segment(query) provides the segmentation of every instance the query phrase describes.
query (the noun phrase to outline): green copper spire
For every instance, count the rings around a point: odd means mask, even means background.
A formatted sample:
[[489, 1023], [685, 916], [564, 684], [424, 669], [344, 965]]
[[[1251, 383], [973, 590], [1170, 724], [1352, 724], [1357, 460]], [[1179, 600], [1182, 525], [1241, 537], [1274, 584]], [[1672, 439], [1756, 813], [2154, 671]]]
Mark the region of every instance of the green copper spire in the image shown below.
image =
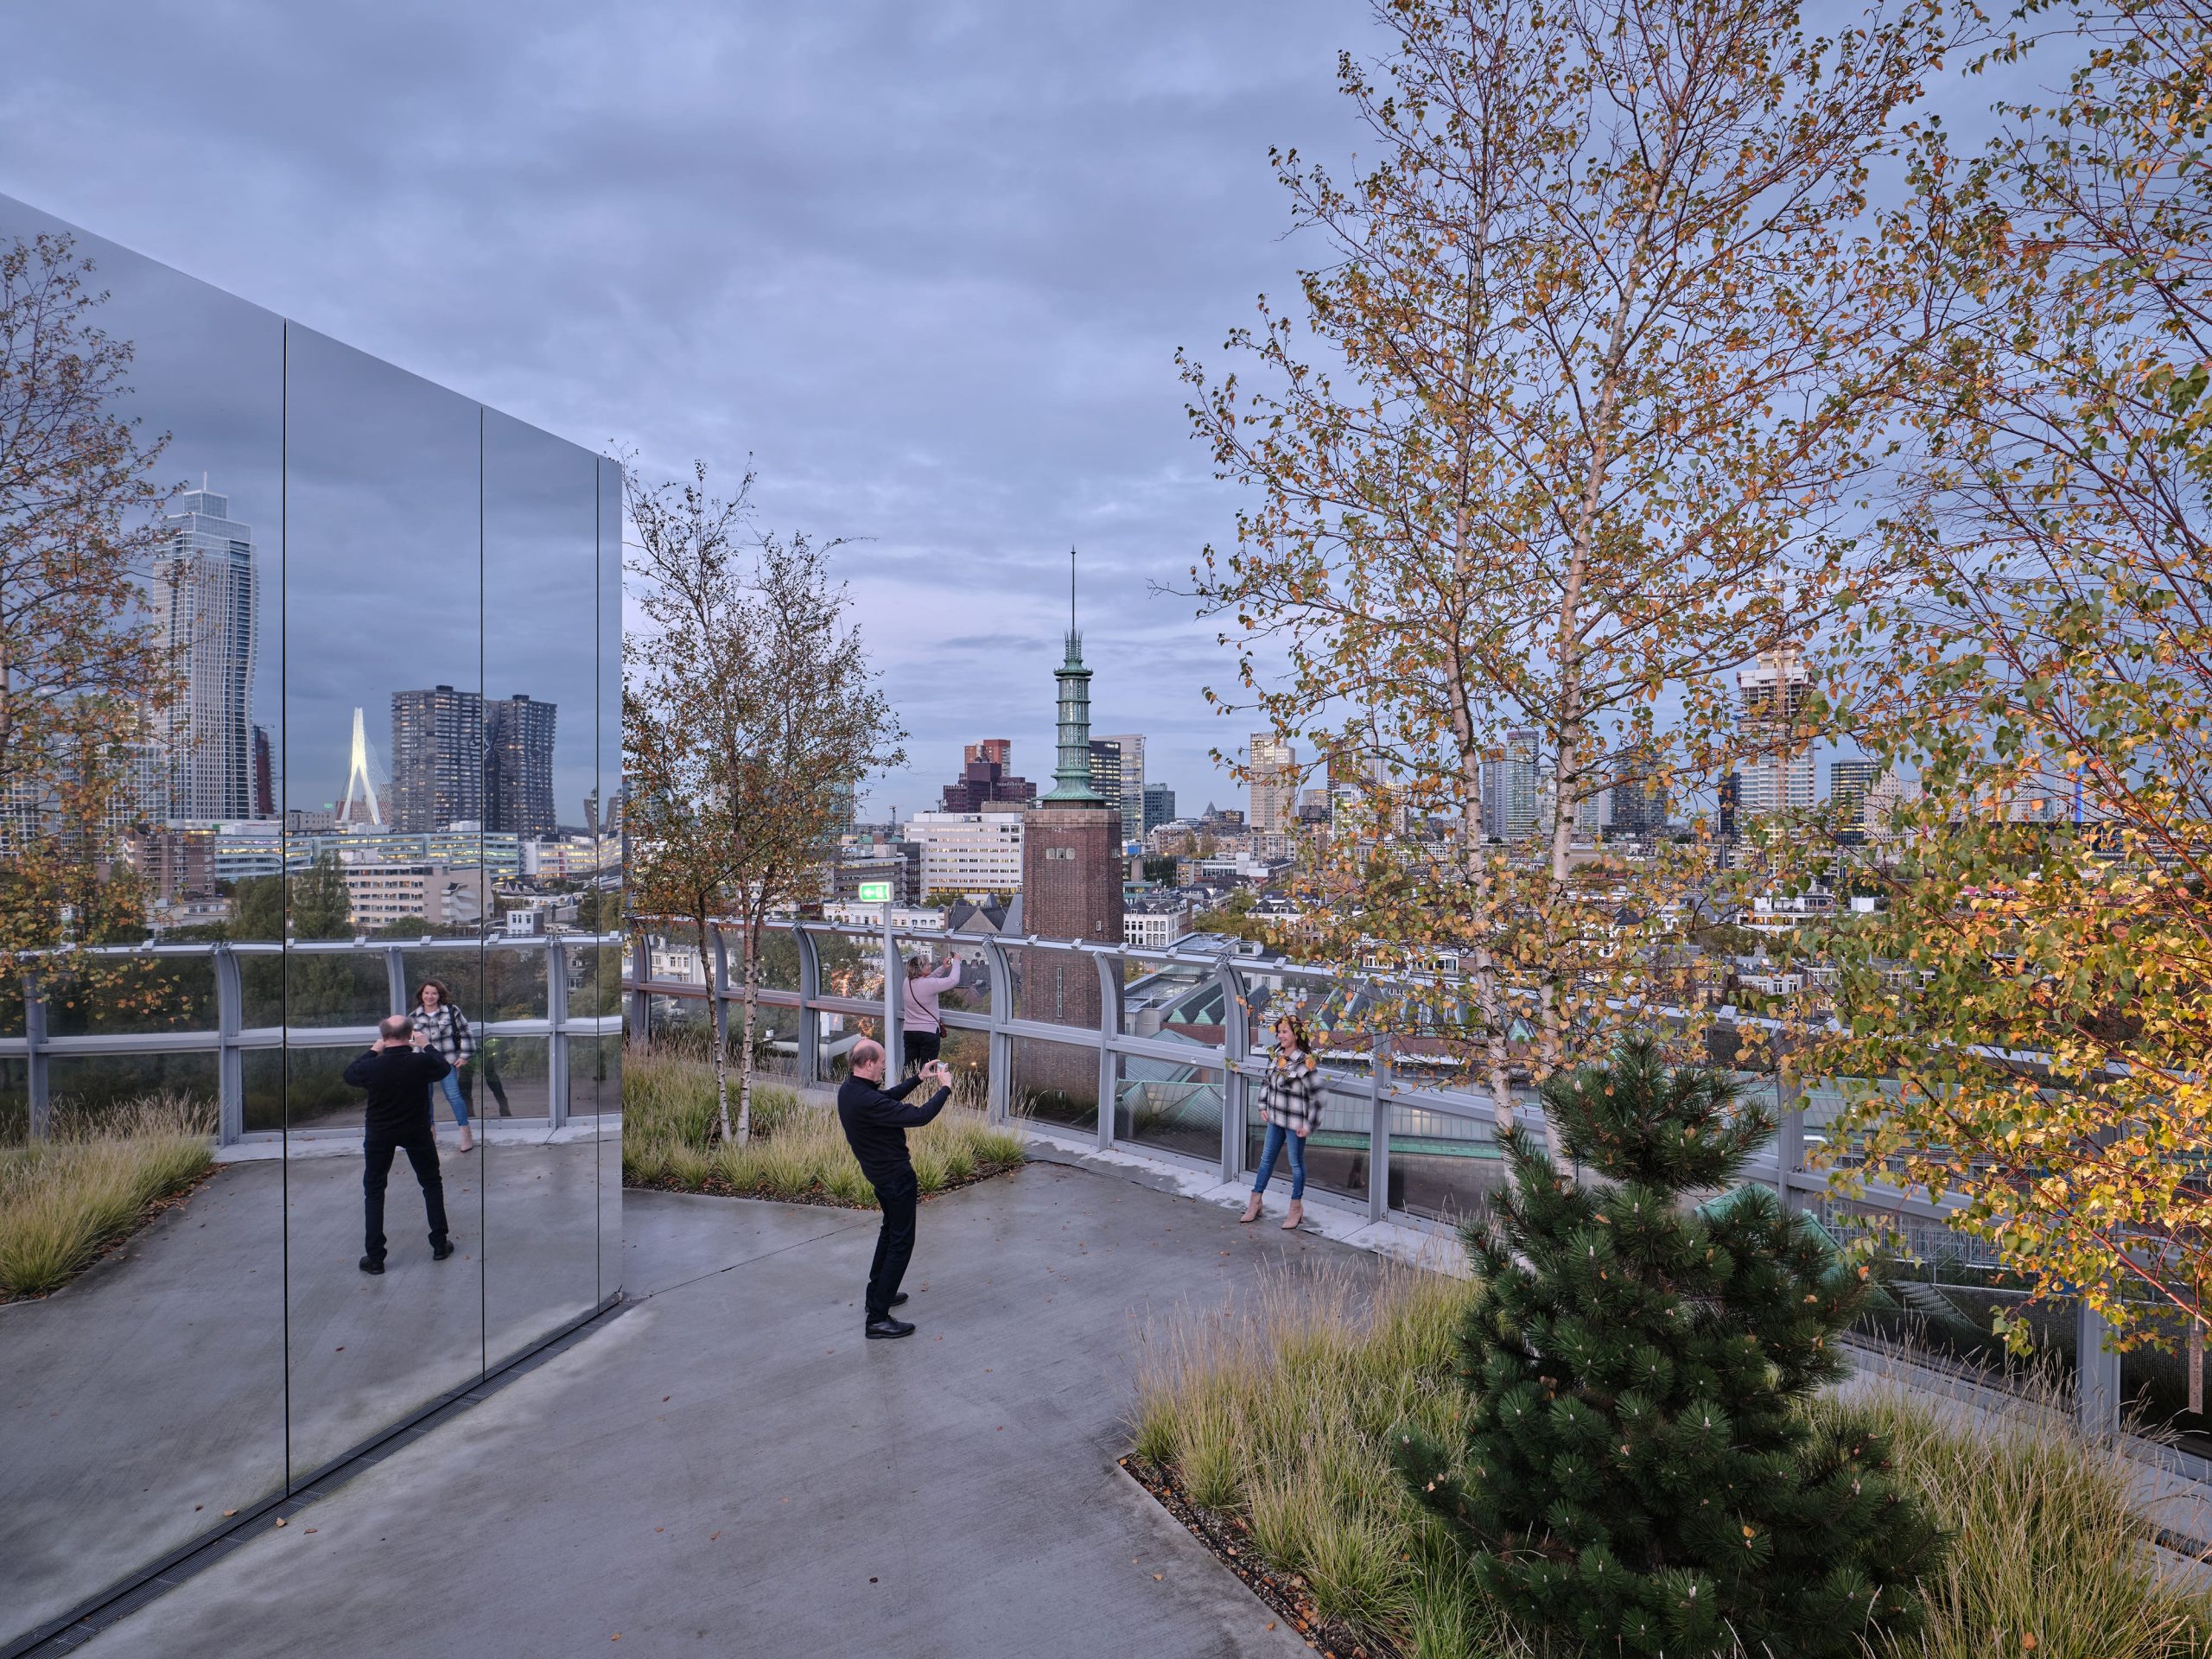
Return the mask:
[[1080, 635], [1076, 627], [1075, 585], [1075, 550], [1071, 549], [1071, 617], [1065, 644], [1065, 661], [1054, 675], [1058, 684], [1058, 759], [1053, 789], [1043, 798], [1042, 804], [1105, 805], [1105, 800], [1090, 787], [1089, 688], [1090, 671], [1082, 662]]

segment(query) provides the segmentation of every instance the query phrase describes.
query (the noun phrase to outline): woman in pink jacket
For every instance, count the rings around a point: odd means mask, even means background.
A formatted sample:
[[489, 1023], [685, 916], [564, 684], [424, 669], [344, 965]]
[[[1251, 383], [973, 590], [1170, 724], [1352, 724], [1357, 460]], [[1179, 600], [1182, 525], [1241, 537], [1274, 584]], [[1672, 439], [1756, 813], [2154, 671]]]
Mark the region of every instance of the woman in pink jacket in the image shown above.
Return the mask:
[[944, 963], [933, 969], [927, 959], [918, 953], [906, 959], [902, 1003], [902, 1071], [913, 1071], [939, 1058], [942, 1023], [938, 1003], [942, 994], [959, 985], [962, 967], [957, 958], [949, 956]]

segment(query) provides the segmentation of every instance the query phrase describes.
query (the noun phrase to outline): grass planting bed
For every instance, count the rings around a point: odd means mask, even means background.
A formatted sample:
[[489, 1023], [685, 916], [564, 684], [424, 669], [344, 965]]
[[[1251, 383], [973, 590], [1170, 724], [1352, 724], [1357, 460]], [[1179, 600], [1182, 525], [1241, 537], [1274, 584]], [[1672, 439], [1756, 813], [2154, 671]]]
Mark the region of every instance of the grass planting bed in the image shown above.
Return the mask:
[[48, 1137], [0, 1146], [0, 1300], [13, 1301], [49, 1295], [129, 1238], [166, 1207], [181, 1200], [212, 1172], [212, 1111], [199, 1102], [155, 1096], [86, 1117], [59, 1109]]
[[[1370, 1291], [1332, 1272], [1271, 1279], [1245, 1306], [1181, 1310], [1143, 1330], [1132, 1451], [1122, 1465], [1316, 1650], [1345, 1659], [1561, 1659], [1573, 1650], [1531, 1642], [1482, 1599], [1453, 1541], [1404, 1489], [1383, 1450], [1391, 1426], [1407, 1421], [1446, 1435], [1463, 1408], [1453, 1337], [1469, 1288], [1464, 1282], [1406, 1268]], [[1866, 1424], [1890, 1436], [1899, 1474], [1953, 1541], [1943, 1566], [1923, 1587], [1929, 1618], [1921, 1634], [1874, 1650], [1885, 1659], [1955, 1659], [2015, 1653], [2095, 1659], [2192, 1659], [2212, 1655], [2212, 1607], [2158, 1572], [2146, 1525], [2133, 1510], [2126, 1453], [2075, 1434], [2060, 1410], [1973, 1426], [1885, 1383], [1844, 1401], [1827, 1396], [1808, 1408]]]
[[[715, 1091], [711, 1067], [680, 1056], [632, 1052], [623, 1061], [624, 1180], [629, 1186], [859, 1209], [875, 1209], [874, 1192], [852, 1156], [833, 1109], [809, 1103], [787, 1088], [754, 1084], [750, 1137], [742, 1144], [718, 1141]], [[954, 1106], [907, 1137], [920, 1191], [925, 1197], [949, 1192], [1014, 1169], [1025, 1160], [1023, 1141], [1014, 1131], [991, 1125], [981, 1111]]]

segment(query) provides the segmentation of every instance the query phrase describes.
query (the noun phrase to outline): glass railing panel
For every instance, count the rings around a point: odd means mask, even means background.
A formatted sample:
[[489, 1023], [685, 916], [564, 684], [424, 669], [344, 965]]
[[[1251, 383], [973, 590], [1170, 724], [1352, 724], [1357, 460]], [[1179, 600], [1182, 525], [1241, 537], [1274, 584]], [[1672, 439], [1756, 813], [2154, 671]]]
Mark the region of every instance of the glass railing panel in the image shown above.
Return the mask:
[[1217, 1165], [1221, 1158], [1224, 1074], [1219, 1068], [1125, 1055], [1117, 1061], [1115, 1135], [1117, 1141], [1169, 1151]]

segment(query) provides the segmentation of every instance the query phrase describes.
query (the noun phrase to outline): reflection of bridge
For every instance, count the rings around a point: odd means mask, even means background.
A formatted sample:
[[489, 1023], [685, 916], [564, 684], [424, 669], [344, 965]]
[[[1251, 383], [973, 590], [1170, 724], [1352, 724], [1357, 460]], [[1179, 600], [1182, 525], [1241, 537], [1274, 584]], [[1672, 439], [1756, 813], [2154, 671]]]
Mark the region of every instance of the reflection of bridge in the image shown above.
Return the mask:
[[[1261, 1149], [1256, 1096], [1268, 1061], [1272, 1015], [1294, 1009], [1313, 1035], [1325, 1080], [1322, 1122], [1309, 1142], [1309, 1201], [1433, 1226], [1477, 1216], [1504, 1180], [1492, 1103], [1464, 1060], [1438, 1039], [1377, 1038], [1362, 1028], [1376, 1013], [1362, 982], [1287, 963], [1197, 953], [908, 931], [896, 936], [899, 951], [953, 951], [969, 963], [963, 1007], [946, 1001], [947, 1053], [969, 1068], [991, 1116], [1097, 1147], [1139, 1150], [1233, 1181], [1249, 1178]], [[810, 1082], [835, 1078], [853, 1040], [884, 1030], [886, 974], [896, 1001], [899, 963], [886, 960], [879, 931], [831, 924], [777, 922], [762, 949], [779, 963], [760, 997], [766, 1064]], [[1807, 1166], [1843, 1100], [1827, 1085], [1777, 1105], [1778, 1135], [1745, 1178], [1774, 1189], [1788, 1206], [1839, 1218], [1869, 1216], [1938, 1237], [1955, 1206], [1871, 1179], [1846, 1202], [1832, 1192], [1828, 1172]], [[624, 982], [632, 1035], [713, 1018], [734, 1020], [736, 935], [702, 941], [640, 935], [624, 953]], [[1096, 1024], [1066, 1025], [1017, 1016], [1022, 965], [1045, 952], [1088, 957], [1099, 977], [1101, 1014]], [[2086, 1306], [2080, 1313], [2083, 1414], [2103, 1426], [2118, 1421], [2119, 1359], [2102, 1351], [2102, 1322]], [[1543, 1112], [1533, 1090], [1515, 1086], [1515, 1121], [1541, 1130]], [[1774, 1075], [1738, 1074], [1746, 1090], [1781, 1091]], [[679, 978], [652, 969], [681, 959], [697, 969]], [[1070, 1090], [1068, 1076], [1096, 1077], [1096, 1087]]]
[[[570, 934], [538, 938], [363, 939], [100, 947], [70, 953], [59, 961], [160, 964], [211, 977], [190, 999], [212, 1003], [213, 1027], [183, 1027], [159, 1007], [136, 1017], [140, 1030], [55, 1033], [48, 990], [35, 970], [24, 977], [22, 1033], [0, 1037], [0, 1059], [22, 1063], [31, 1134], [44, 1134], [54, 1095], [54, 1069], [135, 1056], [210, 1055], [223, 1144], [232, 1144], [274, 1130], [255, 1127], [264, 1115], [249, 1113], [248, 1056], [359, 1050], [376, 1039], [376, 1020], [411, 1007], [415, 982], [428, 976], [448, 980], [479, 1037], [499, 1039], [500, 1063], [524, 1085], [518, 1093], [534, 1105], [542, 1096], [551, 1128], [602, 1109], [587, 1095], [600, 1066], [594, 1054], [578, 1070], [577, 1046], [618, 1045], [623, 1027], [613, 986], [620, 936]], [[497, 971], [511, 984], [519, 977], [526, 1013], [493, 1019], [468, 991], [466, 958], [474, 956], [486, 982]], [[305, 985], [311, 963], [336, 967], [347, 976], [345, 983]]]

